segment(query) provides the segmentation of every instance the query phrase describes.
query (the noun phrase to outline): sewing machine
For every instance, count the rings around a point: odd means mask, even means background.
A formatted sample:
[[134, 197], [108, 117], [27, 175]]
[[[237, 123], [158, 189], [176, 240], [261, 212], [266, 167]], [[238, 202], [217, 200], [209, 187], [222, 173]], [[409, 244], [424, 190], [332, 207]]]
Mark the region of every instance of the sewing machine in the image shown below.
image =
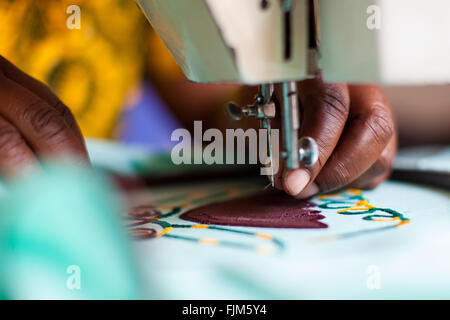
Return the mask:
[[447, 17], [450, 7], [448, 0], [396, 0], [188, 0], [138, 0], [139, 5], [176, 60], [188, 79], [197, 82], [233, 82], [259, 85], [259, 91], [253, 104], [243, 107], [228, 102], [227, 109], [230, 118], [238, 120], [245, 116], [253, 116], [260, 120], [262, 128], [267, 128], [270, 136], [270, 121], [275, 115], [275, 107], [272, 97], [275, 84], [282, 84], [281, 126], [283, 139], [281, 153], [287, 168], [295, 169], [302, 165], [313, 165], [318, 159], [318, 149], [315, 141], [307, 137], [298, 138], [300, 119], [296, 81], [322, 76], [325, 81], [370, 82], [389, 84], [447, 83], [450, 78], [450, 23]]

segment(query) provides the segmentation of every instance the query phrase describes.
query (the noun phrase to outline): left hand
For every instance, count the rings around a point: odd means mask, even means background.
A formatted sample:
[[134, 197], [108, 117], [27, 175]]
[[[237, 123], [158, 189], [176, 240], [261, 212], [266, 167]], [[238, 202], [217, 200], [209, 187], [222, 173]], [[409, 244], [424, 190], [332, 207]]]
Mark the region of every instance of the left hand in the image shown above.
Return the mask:
[[69, 159], [90, 166], [89, 157], [82, 134], [71, 112], [46, 85], [33, 78], [19, 69], [6, 59], [0, 56], [0, 176], [11, 177], [25, 172], [32, 168], [39, 167], [41, 158]]

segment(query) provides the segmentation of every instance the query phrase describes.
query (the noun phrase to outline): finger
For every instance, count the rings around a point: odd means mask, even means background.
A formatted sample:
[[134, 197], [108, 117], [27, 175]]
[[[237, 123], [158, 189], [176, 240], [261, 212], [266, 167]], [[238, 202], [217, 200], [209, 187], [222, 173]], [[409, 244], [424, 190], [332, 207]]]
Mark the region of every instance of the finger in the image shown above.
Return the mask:
[[84, 141], [81, 131], [72, 113], [46, 85], [23, 72], [2, 56], [0, 56], [0, 69], [5, 76], [27, 89], [42, 99], [57, 110], [63, 117], [69, 127], [72, 128], [77, 136]]
[[319, 79], [301, 81], [299, 85], [299, 96], [303, 111], [300, 136], [308, 136], [313, 138], [317, 142], [319, 149], [319, 157], [317, 163], [311, 167], [292, 170], [284, 170], [283, 175], [283, 181], [284, 189], [289, 195], [296, 196], [301, 192], [313, 181], [327, 161], [335, 148], [343, 131], [349, 113], [350, 103], [349, 93], [347, 85], [343, 84], [327, 84]]
[[66, 123], [62, 115], [42, 99], [36, 95], [15, 82], [0, 74], [0, 112], [6, 119], [18, 129], [29, 145], [36, 153], [52, 156], [75, 155], [88, 162], [88, 156], [83, 142]]
[[362, 189], [369, 190], [374, 189], [383, 182], [388, 179], [391, 173], [390, 169], [389, 171], [384, 174], [383, 175], [378, 177], [373, 180], [368, 184], [360, 187], [357, 189]]
[[397, 148], [397, 138], [398, 137], [394, 136], [389, 143], [375, 163], [365, 172], [353, 182], [351, 183], [349, 187], [360, 189], [371, 189], [378, 185], [390, 176], [392, 166], [395, 156]]
[[392, 113], [389, 105], [380, 89], [375, 86], [352, 86], [350, 90], [351, 102], [351, 106], [348, 123], [343, 133], [338, 145], [334, 151], [333, 155], [327, 162], [309, 190], [305, 190], [301, 196], [311, 196], [311, 193], [326, 192], [332, 191], [343, 187], [351, 183], [374, 164], [393, 136], [395, 131]]
[[20, 133], [14, 126], [1, 116], [0, 117], [0, 174], [3, 176], [12, 176], [28, 170], [37, 166], [38, 166], [38, 161]]

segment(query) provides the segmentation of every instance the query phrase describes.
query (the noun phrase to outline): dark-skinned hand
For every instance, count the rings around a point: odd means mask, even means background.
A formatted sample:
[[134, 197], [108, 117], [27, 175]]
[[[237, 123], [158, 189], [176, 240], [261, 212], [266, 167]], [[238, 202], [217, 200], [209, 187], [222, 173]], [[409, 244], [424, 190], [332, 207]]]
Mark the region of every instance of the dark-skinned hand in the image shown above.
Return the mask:
[[4, 58], [0, 56], [0, 176], [11, 176], [33, 167], [39, 166], [39, 158], [69, 158], [78, 162], [89, 164], [88, 155], [82, 134], [71, 112], [47, 86], [26, 74]]
[[316, 164], [311, 167], [289, 170], [283, 167], [283, 162], [278, 159], [280, 167], [275, 177], [275, 187], [296, 198], [307, 198], [317, 194], [333, 191], [346, 187], [366, 189], [374, 188], [389, 176], [397, 145], [397, 139], [393, 116], [389, 103], [378, 86], [364, 85], [328, 84], [319, 79], [300, 81], [298, 88], [302, 114], [300, 136], [308, 136], [314, 138], [319, 148], [319, 158]]

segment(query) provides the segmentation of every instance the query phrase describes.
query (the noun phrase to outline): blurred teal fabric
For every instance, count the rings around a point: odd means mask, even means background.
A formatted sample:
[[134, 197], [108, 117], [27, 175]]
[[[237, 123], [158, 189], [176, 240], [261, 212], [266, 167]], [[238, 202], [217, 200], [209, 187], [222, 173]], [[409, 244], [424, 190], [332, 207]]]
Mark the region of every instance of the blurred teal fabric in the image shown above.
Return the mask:
[[99, 178], [87, 169], [69, 165], [59, 165], [53, 164], [40, 171], [12, 183], [0, 196], [0, 294], [2, 298], [15, 299], [134, 299], [139, 297], [138, 282], [128, 241], [120, 222], [118, 198], [106, 180]]

